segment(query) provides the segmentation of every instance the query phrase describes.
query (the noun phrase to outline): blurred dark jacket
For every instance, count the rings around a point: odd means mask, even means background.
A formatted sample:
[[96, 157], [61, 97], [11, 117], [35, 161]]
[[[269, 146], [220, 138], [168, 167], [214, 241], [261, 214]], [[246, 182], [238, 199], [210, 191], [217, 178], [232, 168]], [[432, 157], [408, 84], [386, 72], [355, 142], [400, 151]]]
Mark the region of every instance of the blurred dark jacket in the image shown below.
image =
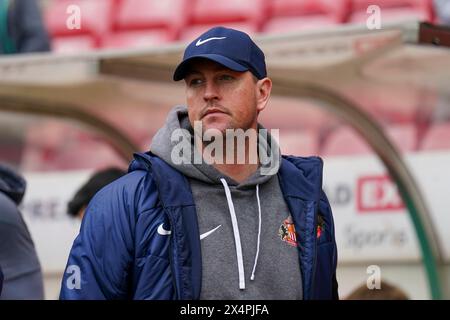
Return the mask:
[[43, 282], [40, 264], [35, 249], [33, 242], [27, 227], [18, 207], [25, 193], [26, 183], [24, 179], [9, 168], [0, 164], [0, 264], [4, 274], [3, 289], [0, 299], [44, 299], [43, 286]]
[[1, 267], [0, 265], [0, 297], [1, 295], [2, 289], [4, 277], [3, 274]]
[[37, 0], [0, 0], [0, 54], [37, 52], [50, 51], [50, 42], [48, 34], [43, 23], [40, 8]]

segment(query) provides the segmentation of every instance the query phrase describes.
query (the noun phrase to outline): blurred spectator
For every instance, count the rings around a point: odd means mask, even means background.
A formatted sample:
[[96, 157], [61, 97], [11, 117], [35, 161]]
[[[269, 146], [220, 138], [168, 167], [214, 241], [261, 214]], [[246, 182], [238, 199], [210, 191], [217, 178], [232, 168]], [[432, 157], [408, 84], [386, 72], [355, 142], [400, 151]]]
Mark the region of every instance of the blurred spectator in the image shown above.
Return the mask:
[[69, 215], [82, 219], [86, 208], [93, 196], [103, 187], [124, 175], [126, 172], [120, 169], [116, 168], [109, 168], [97, 172], [91, 176], [89, 180], [78, 190], [73, 198], [68, 205], [68, 211]]
[[440, 24], [442, 24], [450, 26], [450, 1], [448, 0], [434, 0], [434, 4], [435, 12], [439, 20]]
[[0, 0], [0, 54], [9, 54], [48, 51], [50, 50], [50, 44], [49, 37], [42, 21], [41, 12], [37, 0]]
[[382, 281], [381, 284], [380, 289], [369, 289], [366, 283], [357, 288], [352, 292], [349, 295], [346, 300], [409, 300], [409, 298], [402, 290], [395, 286], [389, 283]]
[[0, 263], [4, 274], [3, 291], [0, 299], [44, 299], [43, 286], [43, 282], [40, 264], [35, 249], [34, 245], [27, 227], [18, 207], [24, 195], [26, 186], [25, 180], [11, 169], [5, 166], [0, 164]]

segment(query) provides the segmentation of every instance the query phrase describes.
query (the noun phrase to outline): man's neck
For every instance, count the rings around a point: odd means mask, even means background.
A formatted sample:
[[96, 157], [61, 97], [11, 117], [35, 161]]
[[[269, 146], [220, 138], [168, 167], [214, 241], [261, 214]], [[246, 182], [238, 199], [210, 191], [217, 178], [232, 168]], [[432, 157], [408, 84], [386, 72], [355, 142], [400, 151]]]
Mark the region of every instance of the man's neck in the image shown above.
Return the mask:
[[[258, 145], [258, 141], [257, 136], [253, 136], [253, 139], [245, 139], [244, 154], [245, 155], [237, 155], [242, 152], [242, 149], [235, 145], [233, 145], [232, 157], [228, 160], [227, 155], [227, 139], [224, 139], [223, 144], [222, 161], [212, 161], [212, 166], [220, 172], [236, 181], [236, 182], [240, 183], [244, 181], [257, 171], [259, 166]], [[202, 151], [202, 155], [205, 146], [202, 142], [200, 148]], [[228, 142], [232, 144], [236, 141], [231, 138]], [[254, 144], [250, 148], [250, 143]], [[241, 158], [244, 156], [244, 159]]]
[[231, 178], [237, 182], [240, 183], [248, 179], [253, 173], [257, 171], [258, 168], [258, 164], [213, 164], [214, 168], [215, 168], [222, 173], [227, 176]]

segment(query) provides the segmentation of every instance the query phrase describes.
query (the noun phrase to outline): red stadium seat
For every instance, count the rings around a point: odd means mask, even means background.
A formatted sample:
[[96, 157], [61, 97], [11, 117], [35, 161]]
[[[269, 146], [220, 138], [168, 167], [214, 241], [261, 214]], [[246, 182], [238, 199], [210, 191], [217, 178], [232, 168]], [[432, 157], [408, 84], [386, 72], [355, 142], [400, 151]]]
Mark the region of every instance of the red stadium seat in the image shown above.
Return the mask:
[[288, 17], [276, 18], [272, 19], [265, 25], [264, 32], [270, 34], [292, 32], [306, 30], [316, 29], [324, 27], [336, 25], [335, 21], [323, 15], [313, 15], [315, 16], [293, 17]]
[[76, 151], [72, 151], [66, 150], [57, 154], [54, 163], [54, 169], [63, 170], [90, 169], [94, 169], [99, 170], [111, 166], [123, 167], [126, 163], [111, 147], [104, 142], [96, 141], [92, 141], [76, 144]]
[[88, 169], [100, 169], [109, 166], [116, 165], [120, 167], [126, 165], [123, 160], [106, 142], [99, 138], [93, 133], [87, 132], [61, 122], [51, 120], [28, 127], [25, 138], [26, 144], [23, 153], [21, 167], [24, 171], [46, 171], [65, 170]]
[[433, 4], [432, 5], [432, 0], [379, 0], [375, 1], [371, 0], [351, 0], [352, 4], [352, 9], [361, 11], [362, 10], [366, 10], [368, 6], [375, 4], [381, 8], [390, 8], [409, 7], [417, 9], [431, 12]]
[[264, 32], [273, 33], [302, 30], [338, 24], [345, 22], [349, 13], [350, 8], [350, 4], [349, 0], [271, 0], [270, 11], [270, 19], [264, 27]]
[[[52, 37], [59, 36], [69, 36], [88, 35], [94, 38], [98, 46], [101, 36], [111, 31], [112, 23], [113, 2], [109, 0], [59, 0], [51, 2], [45, 12], [45, 17], [46, 25]], [[78, 29], [75, 25], [75, 28], [69, 27], [72, 23], [76, 21], [74, 17], [75, 13], [80, 13], [79, 20], [80, 24]], [[75, 8], [79, 8], [78, 12]]]
[[309, 101], [277, 96], [272, 96], [265, 111], [260, 113], [260, 121], [266, 128], [278, 128], [282, 130], [300, 130], [307, 130], [318, 131], [325, 130], [336, 125], [337, 119], [327, 112], [326, 112], [317, 105]]
[[[217, 26], [217, 24], [202, 24], [198, 25], [193, 25], [185, 27], [182, 33], [181, 32], [180, 40], [187, 41], [189, 42], [195, 39], [200, 35], [209, 29], [213, 27]], [[236, 22], [238, 23], [224, 23], [220, 24], [221, 26], [236, 29], [245, 32], [250, 35], [257, 33], [257, 29], [254, 24], [246, 23], [242, 23]]]
[[[345, 89], [345, 96], [349, 98], [364, 110], [372, 116], [380, 119], [384, 122], [393, 123], [414, 123], [420, 120], [426, 113], [431, 111], [429, 107], [435, 105], [433, 93], [422, 90], [405, 85], [396, 85], [390, 86], [381, 84], [377, 87], [368, 87], [363, 83], [356, 83]], [[379, 65], [374, 64], [370, 69], [366, 68], [363, 72], [365, 74], [375, 74], [379, 69]]]
[[357, 154], [362, 155], [369, 154], [372, 152], [370, 148], [362, 138], [355, 132], [351, 128], [347, 127], [342, 127], [332, 132], [325, 141], [322, 151], [323, 156], [351, 155]]
[[102, 48], [140, 48], [144, 47], [153, 46], [170, 41], [169, 36], [166, 31], [162, 30], [150, 30], [146, 31], [127, 31], [112, 33], [102, 38]]
[[280, 130], [279, 135], [279, 142], [282, 154], [289, 155], [303, 156], [318, 155], [319, 145], [318, 133], [310, 130]]
[[429, 130], [426, 134], [421, 144], [420, 150], [450, 150], [450, 123], [442, 123], [434, 124]]
[[244, 1], [240, 0], [213, 1], [209, 0], [195, 0], [193, 6], [190, 21], [191, 24], [216, 24], [216, 25], [229, 22], [244, 22], [253, 24], [255, 29], [259, 30], [259, 29], [265, 18], [266, 14], [266, 0], [248, 0]]
[[371, 0], [352, 0], [352, 13], [350, 17], [350, 22], [362, 23], [366, 21], [370, 14], [371, 13], [367, 13], [367, 8], [371, 5], [375, 4], [381, 8], [381, 17], [382, 21], [394, 21], [400, 19], [412, 19], [416, 18], [425, 21], [433, 21], [434, 17], [432, 0], [381, 0], [375, 2]]
[[416, 126], [410, 123], [411, 124], [392, 125], [387, 127], [387, 133], [389, 138], [393, 141], [395, 145], [400, 151], [404, 153], [414, 151], [416, 151], [418, 146], [418, 135]]
[[189, 10], [188, 3], [184, 0], [123, 0], [115, 17], [115, 30], [137, 30], [160, 29], [165, 30], [171, 39], [176, 39], [189, 14]]
[[[373, 151], [369, 146], [351, 127], [344, 126], [333, 131], [325, 142], [322, 151], [322, 155], [326, 156], [349, 155], [364, 155], [371, 154]], [[398, 149], [403, 153], [416, 150], [417, 146], [417, 131], [414, 125], [410, 124], [406, 125], [392, 125], [385, 128], [387, 135]]]

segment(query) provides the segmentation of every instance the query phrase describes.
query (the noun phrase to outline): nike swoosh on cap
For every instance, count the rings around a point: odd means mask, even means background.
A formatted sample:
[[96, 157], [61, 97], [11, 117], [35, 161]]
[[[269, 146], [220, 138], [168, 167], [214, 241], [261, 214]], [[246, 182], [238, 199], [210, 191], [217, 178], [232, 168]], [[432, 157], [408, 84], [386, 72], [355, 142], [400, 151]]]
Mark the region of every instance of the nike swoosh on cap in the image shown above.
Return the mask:
[[200, 235], [200, 240], [204, 239], [205, 238], [214, 232], [219, 228], [222, 226], [220, 225], [215, 228], [211, 230]]
[[171, 234], [171, 230], [165, 230], [163, 227], [163, 223], [159, 225], [157, 230], [158, 234], [163, 235], [169, 235]]
[[199, 46], [209, 41], [214, 40], [219, 40], [227, 38], [225, 37], [210, 37], [212, 38], [208, 38], [204, 40], [199, 39], [196, 43], [196, 46]]

